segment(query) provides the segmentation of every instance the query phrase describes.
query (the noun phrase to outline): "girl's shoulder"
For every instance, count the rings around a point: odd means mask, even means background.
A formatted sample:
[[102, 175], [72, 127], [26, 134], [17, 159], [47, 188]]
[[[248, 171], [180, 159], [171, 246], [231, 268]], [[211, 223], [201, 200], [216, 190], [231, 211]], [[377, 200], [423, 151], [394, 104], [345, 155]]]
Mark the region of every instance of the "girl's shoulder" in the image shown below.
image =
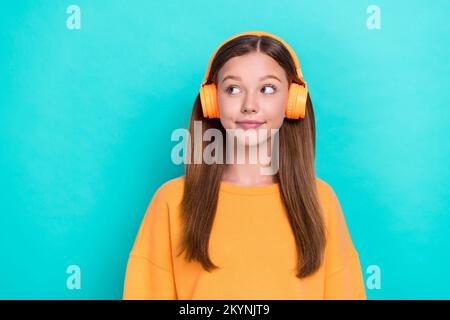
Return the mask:
[[338, 219], [343, 218], [343, 214], [339, 199], [338, 198], [335, 191], [331, 185], [327, 182], [320, 178], [316, 178], [316, 183], [319, 201], [321, 205], [325, 212], [325, 219], [328, 223], [328, 220], [334, 220]]
[[182, 175], [168, 180], [160, 185], [157, 189], [155, 193], [155, 195], [160, 199], [169, 202], [180, 200], [183, 194], [184, 182], [184, 175]]
[[334, 194], [334, 191], [330, 184], [328, 183], [324, 180], [320, 178], [316, 177], [316, 184], [317, 190], [319, 194], [319, 197], [323, 198], [323, 200], [329, 199], [329, 198], [332, 193]]

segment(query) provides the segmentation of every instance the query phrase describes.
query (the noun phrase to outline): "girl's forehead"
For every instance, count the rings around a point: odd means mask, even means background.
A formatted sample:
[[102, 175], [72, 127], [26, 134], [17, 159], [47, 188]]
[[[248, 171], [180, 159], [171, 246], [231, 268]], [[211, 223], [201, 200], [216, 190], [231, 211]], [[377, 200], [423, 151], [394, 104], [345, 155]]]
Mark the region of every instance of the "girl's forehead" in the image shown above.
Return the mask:
[[254, 52], [240, 56], [234, 57], [228, 60], [221, 68], [218, 73], [218, 78], [221, 79], [225, 77], [232, 76], [239, 77], [244, 76], [249, 74], [259, 76], [265, 75], [269, 72], [276, 75], [280, 76], [284, 74], [284, 69], [280, 66], [276, 60], [266, 54], [258, 52]]

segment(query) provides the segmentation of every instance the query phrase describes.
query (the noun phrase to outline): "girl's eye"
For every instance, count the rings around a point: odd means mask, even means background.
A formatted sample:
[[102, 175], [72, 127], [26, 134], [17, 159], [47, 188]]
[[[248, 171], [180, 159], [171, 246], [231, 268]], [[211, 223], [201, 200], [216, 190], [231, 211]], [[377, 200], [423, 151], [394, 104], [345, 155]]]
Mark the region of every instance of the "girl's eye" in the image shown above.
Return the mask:
[[237, 92], [230, 92], [230, 90], [237, 89], [238, 91], [238, 88], [234, 86], [229, 86], [226, 90], [227, 93], [230, 94], [234, 95], [235, 93], [239, 93]]
[[265, 88], [269, 88], [268, 92], [267, 90], [266, 93], [270, 94], [274, 94], [276, 90], [276, 87], [273, 85], [266, 85], [262, 88], [264, 89]]

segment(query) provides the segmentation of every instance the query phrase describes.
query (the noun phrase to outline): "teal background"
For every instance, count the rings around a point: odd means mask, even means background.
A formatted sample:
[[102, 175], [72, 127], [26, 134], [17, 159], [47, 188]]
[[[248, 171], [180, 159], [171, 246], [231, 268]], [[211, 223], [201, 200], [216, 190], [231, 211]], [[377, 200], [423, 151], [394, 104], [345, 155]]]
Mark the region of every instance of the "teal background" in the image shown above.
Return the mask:
[[[147, 206], [156, 189], [167, 180], [183, 174], [183, 167], [171, 163], [170, 152], [175, 143], [169, 138], [174, 129], [187, 127], [191, 109], [211, 53], [226, 38], [238, 32], [256, 29], [272, 32], [287, 41], [298, 54], [315, 109], [317, 132], [317, 174], [333, 187], [341, 203], [352, 238], [359, 253], [365, 279], [367, 266], [376, 265], [381, 268], [381, 290], [366, 290], [369, 299], [450, 299], [448, 272], [450, 268], [448, 229], [450, 225], [449, 118], [449, 1], [286, 1], [112, 1], [41, 1], [1, 1], [0, 15], [0, 299], [120, 299], [128, 254]], [[381, 7], [381, 30], [368, 30], [366, 8], [372, 3]], [[81, 7], [81, 30], [68, 30], [66, 9], [71, 3]], [[73, 264], [81, 267], [81, 290], [68, 290], [66, 268]]]

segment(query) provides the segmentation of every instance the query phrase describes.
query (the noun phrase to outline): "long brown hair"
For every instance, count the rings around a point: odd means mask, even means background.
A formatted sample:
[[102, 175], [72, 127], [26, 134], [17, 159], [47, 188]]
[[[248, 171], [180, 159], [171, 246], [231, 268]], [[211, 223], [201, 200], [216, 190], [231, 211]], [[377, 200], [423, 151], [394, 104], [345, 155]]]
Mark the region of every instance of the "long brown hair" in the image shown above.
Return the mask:
[[[303, 278], [315, 272], [322, 264], [326, 239], [323, 217], [316, 187], [315, 163], [315, 125], [314, 114], [310, 98], [308, 93], [305, 117], [298, 120], [286, 118], [279, 130], [279, 169], [276, 177], [279, 182], [283, 202], [296, 243], [298, 258], [297, 277]], [[183, 226], [183, 232], [180, 244], [181, 250], [179, 254], [186, 250], [186, 261], [197, 260], [207, 271], [218, 268], [210, 259], [208, 252], [208, 244], [217, 206], [220, 185], [224, 168], [223, 164], [216, 163], [210, 164], [196, 163], [190, 159], [185, 165], [185, 178], [183, 197], [181, 203], [181, 218]], [[296, 74], [294, 61], [286, 48], [277, 40], [267, 36], [243, 35], [226, 43], [218, 50], [212, 63], [207, 83], [217, 83], [217, 76], [220, 69], [230, 58], [247, 54], [253, 52], [261, 52], [275, 59], [285, 71], [289, 81], [302, 82]], [[190, 137], [194, 137], [194, 121], [202, 121], [202, 135], [207, 129], [214, 128], [220, 130], [225, 138], [226, 132], [218, 118], [203, 118], [199, 94], [194, 103], [189, 125]], [[198, 151], [192, 155], [200, 160], [207, 142], [201, 141], [202, 148], [194, 149], [194, 140], [189, 139], [191, 150]]]

